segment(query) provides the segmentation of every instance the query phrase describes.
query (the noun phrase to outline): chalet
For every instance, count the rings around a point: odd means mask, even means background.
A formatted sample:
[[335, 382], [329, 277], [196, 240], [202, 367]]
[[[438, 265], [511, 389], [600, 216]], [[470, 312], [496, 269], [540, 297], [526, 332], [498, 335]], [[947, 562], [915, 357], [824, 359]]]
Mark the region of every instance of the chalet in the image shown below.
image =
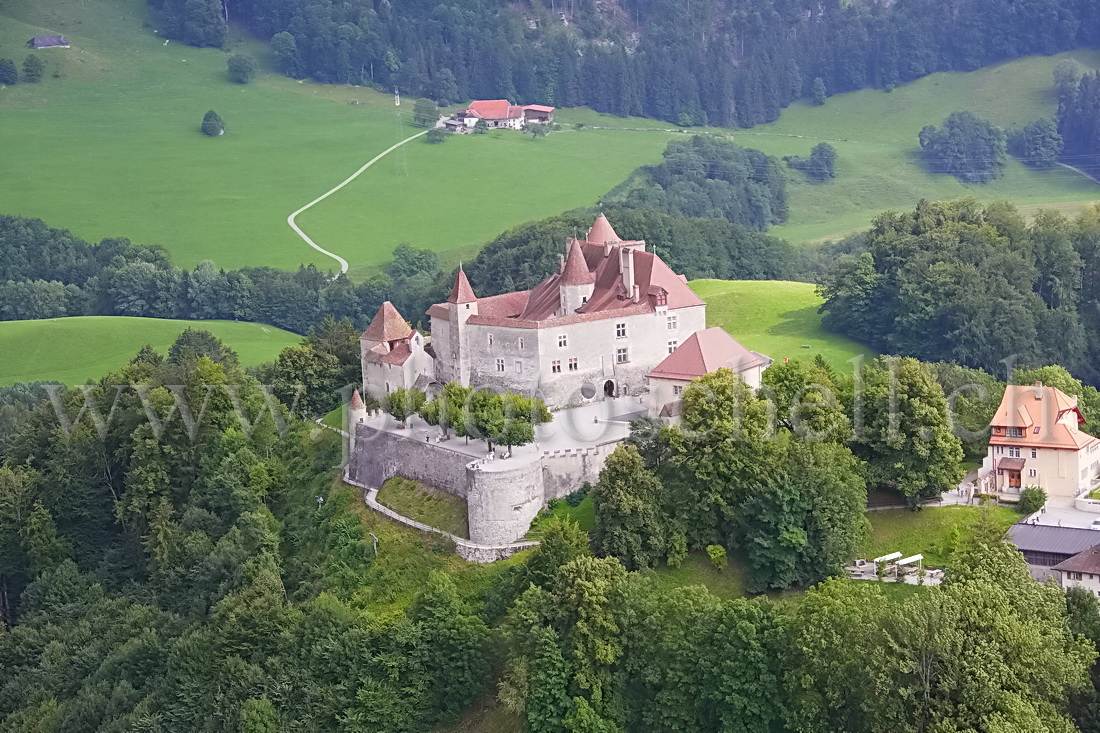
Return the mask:
[[472, 102], [467, 108], [456, 111], [444, 125], [461, 130], [471, 129], [480, 121], [484, 121], [490, 129], [508, 129], [521, 130], [525, 124], [540, 124], [552, 122], [554, 108], [543, 105], [514, 105], [504, 99], [497, 100], [479, 100]]
[[720, 327], [712, 327], [692, 333], [681, 345], [676, 339], [676, 333], [670, 331], [667, 343], [668, 356], [646, 375], [650, 398], [650, 410], [663, 418], [674, 418], [680, 414], [680, 396], [687, 385], [693, 380], [722, 368], [727, 368], [738, 374], [747, 385], [755, 389], [760, 386], [762, 371], [772, 363], [770, 358], [746, 348]]
[[31, 39], [27, 42], [27, 46], [33, 49], [58, 48], [70, 48], [69, 42], [62, 35], [48, 35], [46, 36], [37, 36]]
[[1038, 382], [1031, 386], [1009, 385], [998, 409], [990, 423], [991, 431], [989, 449], [978, 478], [979, 490], [1012, 499], [1018, 495], [1023, 487], [1036, 486], [1043, 488], [1051, 499], [1072, 499], [1093, 488], [1100, 465], [1100, 440], [1079, 429], [1085, 419], [1078, 406], [1078, 400], [1056, 388]]

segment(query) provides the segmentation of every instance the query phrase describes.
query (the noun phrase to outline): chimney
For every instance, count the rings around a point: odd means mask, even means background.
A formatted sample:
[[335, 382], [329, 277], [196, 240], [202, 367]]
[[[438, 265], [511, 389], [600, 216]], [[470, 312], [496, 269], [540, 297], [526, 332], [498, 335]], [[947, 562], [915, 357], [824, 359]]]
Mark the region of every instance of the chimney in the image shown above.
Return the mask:
[[1035, 400], [1042, 400], [1044, 394], [1043, 383], [1040, 381], [1036, 381], [1034, 386], [1035, 388]]
[[640, 300], [640, 287], [638, 284], [634, 284], [633, 287], [632, 301], [637, 304]]
[[564, 272], [565, 264], [565, 258], [563, 254], [559, 253], [557, 256], [559, 261], [558, 272], [559, 274]]

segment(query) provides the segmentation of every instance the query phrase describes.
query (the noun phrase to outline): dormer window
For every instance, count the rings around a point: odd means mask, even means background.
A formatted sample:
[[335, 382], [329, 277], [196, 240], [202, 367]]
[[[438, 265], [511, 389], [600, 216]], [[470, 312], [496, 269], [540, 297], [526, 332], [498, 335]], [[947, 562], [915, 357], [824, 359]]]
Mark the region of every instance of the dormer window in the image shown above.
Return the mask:
[[1007, 437], [1014, 437], [1018, 438], [1023, 437], [1023, 429], [1018, 427], [1007, 427]]
[[662, 289], [657, 292], [656, 298], [656, 306], [667, 306], [667, 291]]

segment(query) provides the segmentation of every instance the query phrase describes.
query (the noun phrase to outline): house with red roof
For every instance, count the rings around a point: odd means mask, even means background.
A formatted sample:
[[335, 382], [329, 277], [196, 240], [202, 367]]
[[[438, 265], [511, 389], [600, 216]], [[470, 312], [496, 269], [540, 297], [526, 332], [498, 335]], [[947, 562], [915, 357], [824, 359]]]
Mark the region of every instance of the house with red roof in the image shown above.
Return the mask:
[[361, 346], [363, 387], [367, 394], [377, 399], [399, 388], [426, 388], [431, 370], [431, 360], [425, 349], [424, 337], [410, 326], [390, 302], [385, 301], [360, 339]]
[[762, 373], [772, 362], [771, 358], [754, 351], [749, 350], [720, 327], [711, 327], [692, 334], [681, 345], [672, 340], [668, 342], [669, 355], [646, 375], [649, 391], [649, 405], [651, 412], [663, 418], [676, 419], [680, 413], [682, 392], [693, 380], [723, 368], [729, 369], [740, 376], [747, 385], [755, 389], [760, 386]]
[[1008, 385], [998, 409], [990, 423], [991, 432], [988, 452], [978, 479], [979, 490], [998, 494], [1010, 499], [1018, 496], [1023, 487], [1033, 486], [1042, 487], [1050, 498], [1068, 500], [1095, 487], [1100, 466], [1100, 440], [1079, 429], [1085, 422], [1076, 397], [1068, 395], [1056, 388], [1037, 382], [1028, 386]]
[[455, 112], [446, 124], [461, 130], [470, 130], [480, 121], [484, 121], [490, 129], [510, 129], [519, 130], [528, 124], [543, 124], [552, 122], [554, 107], [542, 105], [514, 105], [504, 98], [496, 100], [478, 100], [471, 102], [468, 107]]

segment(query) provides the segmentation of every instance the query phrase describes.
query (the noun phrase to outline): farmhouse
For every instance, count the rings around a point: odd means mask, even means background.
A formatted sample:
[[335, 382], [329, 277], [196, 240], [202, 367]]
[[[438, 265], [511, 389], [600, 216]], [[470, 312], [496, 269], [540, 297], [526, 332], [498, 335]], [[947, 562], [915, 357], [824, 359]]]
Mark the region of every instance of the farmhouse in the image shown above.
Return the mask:
[[31, 39], [27, 42], [27, 46], [33, 49], [58, 48], [70, 48], [69, 42], [62, 35], [48, 35], [46, 36], [37, 36]]
[[1061, 588], [1081, 587], [1095, 595], [1100, 596], [1100, 541], [1094, 546], [1081, 552], [1055, 565], [1051, 569], [1057, 576]]
[[554, 107], [542, 105], [514, 105], [504, 99], [496, 100], [479, 100], [472, 102], [467, 108], [458, 110], [444, 123], [448, 126], [466, 130], [471, 129], [480, 121], [484, 121], [490, 129], [509, 129], [520, 130], [526, 124], [534, 123], [538, 124], [552, 122]]
[[1052, 500], [1060, 500], [1064, 503], [1093, 488], [1100, 463], [1100, 440], [1082, 431], [1079, 426], [1086, 422], [1078, 406], [1077, 398], [1067, 395], [1059, 389], [1038, 382], [1031, 386], [1009, 385], [998, 409], [990, 423], [991, 431], [989, 450], [978, 478], [979, 490], [1011, 498], [1018, 497], [1022, 487], [1035, 486], [1043, 488]]

